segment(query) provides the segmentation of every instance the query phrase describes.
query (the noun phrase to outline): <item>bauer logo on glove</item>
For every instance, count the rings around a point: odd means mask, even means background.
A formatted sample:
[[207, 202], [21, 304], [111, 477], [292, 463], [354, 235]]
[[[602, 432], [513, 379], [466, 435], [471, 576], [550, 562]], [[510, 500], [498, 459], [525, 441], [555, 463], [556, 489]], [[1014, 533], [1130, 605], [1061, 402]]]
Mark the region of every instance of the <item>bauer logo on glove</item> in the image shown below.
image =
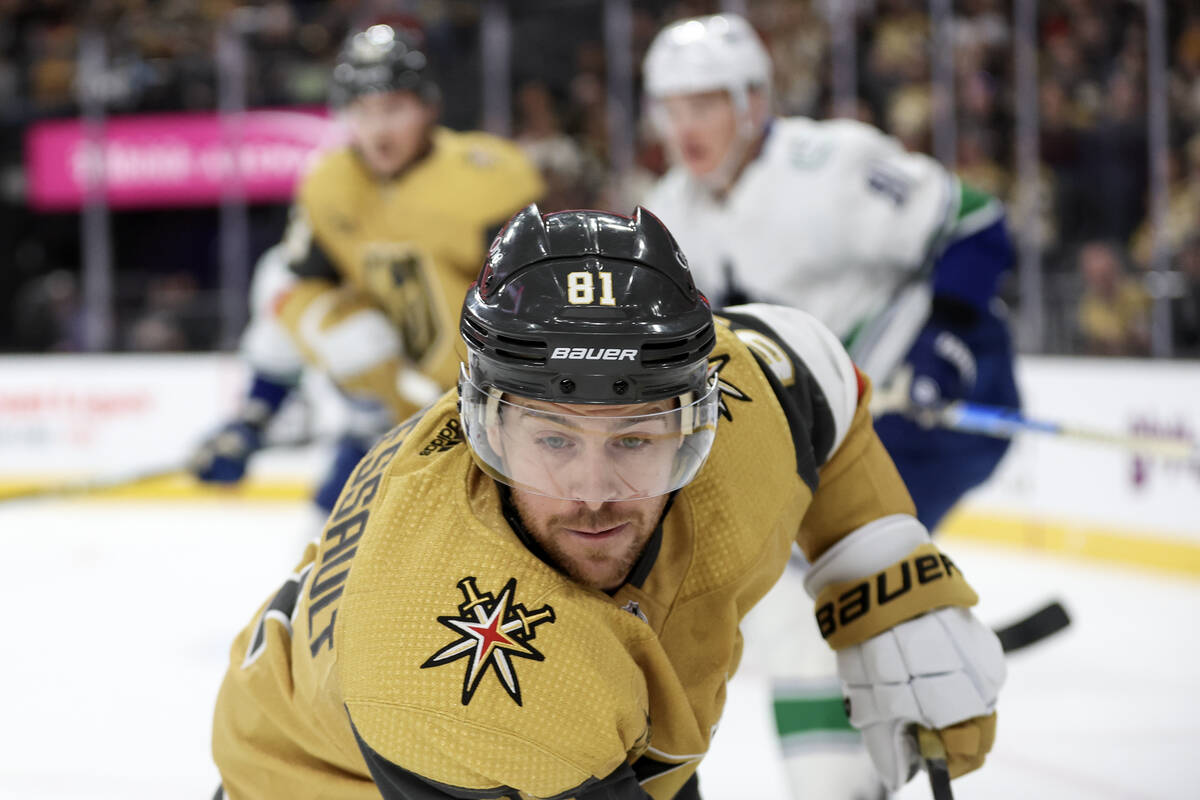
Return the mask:
[[907, 557], [872, 576], [862, 579], [837, 583], [824, 588], [818, 597], [816, 617], [821, 634], [835, 650], [873, 635], [931, 607], [953, 605], [969, 607], [979, 600], [950, 559], [931, 544], [924, 544], [914, 549]]
[[915, 518], [900, 514], [877, 519], [846, 536], [814, 561], [805, 578], [805, 588], [815, 599], [822, 633], [837, 652], [838, 672], [850, 723], [863, 733], [863, 740], [883, 783], [894, 792], [914, 775], [922, 760], [911, 730], [914, 725], [931, 730], [943, 744], [949, 776], [957, 776], [980, 766], [994, 743], [997, 693], [1005, 678], [1005, 664], [998, 638], [967, 609], [978, 599], [957, 568], [933, 546], [926, 531]]

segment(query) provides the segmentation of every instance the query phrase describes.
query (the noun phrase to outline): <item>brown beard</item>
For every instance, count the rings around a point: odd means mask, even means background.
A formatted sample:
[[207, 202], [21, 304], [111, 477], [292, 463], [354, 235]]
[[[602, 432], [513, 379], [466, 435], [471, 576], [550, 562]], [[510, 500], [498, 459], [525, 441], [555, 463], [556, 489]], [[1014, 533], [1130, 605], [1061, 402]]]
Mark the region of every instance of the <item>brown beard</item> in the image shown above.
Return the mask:
[[[542, 548], [553, 565], [579, 583], [600, 590], [614, 588], [624, 581], [642, 554], [662, 513], [667, 498], [663, 497], [663, 505], [649, 512], [623, 510], [616, 504], [606, 504], [596, 511], [583, 507], [574, 512], [550, 517], [544, 527], [530, 525], [531, 515], [523, 512], [520, 493], [514, 493], [513, 501], [529, 534]], [[568, 554], [551, 532], [565, 528], [594, 530], [611, 528], [626, 522], [636, 531], [626, 548], [618, 553], [606, 552], [595, 552], [582, 556]], [[579, 561], [608, 565], [606, 572], [609, 578], [603, 586], [595, 584], [595, 577], [587, 575], [579, 567]]]

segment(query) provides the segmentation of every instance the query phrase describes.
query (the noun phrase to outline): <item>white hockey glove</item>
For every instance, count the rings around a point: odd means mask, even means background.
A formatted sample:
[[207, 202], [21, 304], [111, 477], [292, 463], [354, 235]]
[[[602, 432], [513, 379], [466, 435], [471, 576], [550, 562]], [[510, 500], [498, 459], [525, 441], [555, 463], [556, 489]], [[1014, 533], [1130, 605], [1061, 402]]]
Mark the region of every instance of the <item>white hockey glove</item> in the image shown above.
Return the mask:
[[912, 729], [915, 724], [935, 731], [946, 747], [949, 772], [954, 778], [981, 765], [994, 740], [996, 699], [1006, 671], [999, 639], [966, 608], [978, 600], [954, 564], [933, 546], [925, 529], [913, 516], [895, 515], [873, 521], [845, 537], [814, 562], [805, 580], [806, 590], [817, 601], [817, 619], [823, 635], [837, 653], [838, 669], [852, 725], [860, 730], [873, 761], [888, 789], [896, 790], [914, 775], [922, 764]]

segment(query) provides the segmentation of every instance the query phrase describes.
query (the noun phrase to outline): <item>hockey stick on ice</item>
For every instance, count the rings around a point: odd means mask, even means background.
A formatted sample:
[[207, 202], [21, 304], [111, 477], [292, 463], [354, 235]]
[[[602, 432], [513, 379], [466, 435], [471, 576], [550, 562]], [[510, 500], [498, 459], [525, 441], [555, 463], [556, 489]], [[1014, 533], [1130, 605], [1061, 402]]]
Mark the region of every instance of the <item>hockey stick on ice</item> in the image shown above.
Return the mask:
[[1026, 417], [1023, 413], [1015, 409], [958, 401], [936, 408], [911, 408], [907, 414], [922, 424], [939, 426], [962, 432], [979, 434], [1000, 438], [1010, 438], [1023, 433], [1035, 433], [1109, 445], [1144, 454], [1177, 461], [1200, 460], [1200, 448], [1192, 442], [1160, 436], [1124, 434]]

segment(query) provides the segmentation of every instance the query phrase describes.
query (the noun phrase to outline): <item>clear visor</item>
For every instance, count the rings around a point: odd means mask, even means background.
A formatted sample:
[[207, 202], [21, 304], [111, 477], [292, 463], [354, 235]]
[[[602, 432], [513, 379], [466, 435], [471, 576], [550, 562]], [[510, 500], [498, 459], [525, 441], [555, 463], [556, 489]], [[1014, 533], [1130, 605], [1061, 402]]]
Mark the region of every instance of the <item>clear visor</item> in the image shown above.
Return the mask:
[[553, 498], [592, 502], [625, 501], [659, 496], [683, 487], [696, 476], [710, 451], [716, 432], [719, 394], [714, 376], [701, 398], [691, 394], [660, 402], [608, 406], [553, 403], [522, 399], [472, 384], [464, 369], [460, 379], [461, 416], [464, 433], [480, 465], [494, 478], [512, 487]]

